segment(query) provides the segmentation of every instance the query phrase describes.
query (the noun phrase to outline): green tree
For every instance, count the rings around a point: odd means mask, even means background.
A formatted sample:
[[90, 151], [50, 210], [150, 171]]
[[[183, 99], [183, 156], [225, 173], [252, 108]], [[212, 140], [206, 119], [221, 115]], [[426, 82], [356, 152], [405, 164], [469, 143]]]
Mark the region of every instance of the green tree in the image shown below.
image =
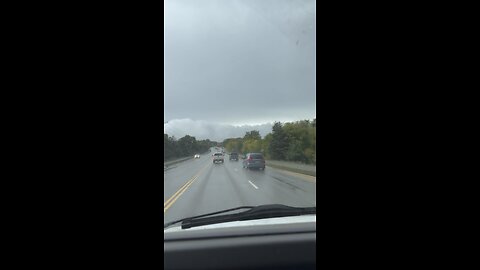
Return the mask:
[[289, 146], [285, 158], [290, 161], [298, 161], [308, 163], [314, 163], [316, 151], [315, 149], [316, 143], [316, 132], [315, 128], [309, 120], [303, 120], [295, 122], [287, 123], [283, 126], [283, 131], [287, 134]]
[[194, 137], [187, 135], [177, 141], [173, 136], [169, 138], [168, 134], [164, 134], [164, 160], [175, 158], [184, 157], [199, 152], [205, 152], [212, 146], [222, 145], [230, 152], [236, 151], [241, 153], [256, 152], [262, 152], [267, 159], [298, 161], [316, 164], [316, 118], [312, 120], [304, 120], [282, 124], [279, 122], [275, 122], [272, 128], [272, 132], [268, 134], [262, 139], [258, 130], [253, 130], [246, 133], [243, 138], [230, 138], [226, 139], [222, 142], [211, 141], [207, 139], [198, 141]]
[[271, 140], [268, 151], [272, 159], [279, 160], [285, 160], [285, 158], [289, 145], [287, 134], [284, 131], [280, 122], [275, 122], [272, 128], [272, 135]]
[[228, 152], [237, 152], [241, 151], [242, 147], [242, 138], [228, 138], [223, 141], [225, 148]]
[[177, 143], [174, 137], [171, 137], [167, 135], [169, 134], [164, 134], [164, 160], [167, 160], [178, 157], [179, 155], [178, 150]]
[[243, 138], [243, 140], [241, 140], [242, 144], [236, 146], [241, 146], [241, 152], [243, 153], [260, 152], [262, 149], [262, 141], [260, 133], [256, 130], [251, 130], [253, 131], [246, 132], [246, 133]]
[[268, 150], [270, 146], [270, 144], [272, 140], [272, 134], [270, 133], [268, 133], [262, 141], [262, 152], [264, 155], [266, 159], [271, 159], [271, 158], [270, 154]]
[[260, 131], [254, 130], [247, 132], [246, 133], [243, 138], [244, 141], [249, 140], [261, 140], [261, 136], [259, 132]]
[[187, 135], [178, 140], [178, 144], [179, 152], [182, 156], [186, 156], [194, 154], [197, 150], [195, 137], [194, 137]]
[[174, 136], [170, 137], [168, 134], [164, 134], [164, 160], [169, 160], [169, 159], [185, 157], [197, 153], [203, 153], [209, 150], [209, 148], [213, 146], [214, 142], [210, 141], [209, 139], [197, 141], [195, 137], [187, 135], [183, 137], [177, 141]]
[[305, 162], [304, 153], [303, 154], [302, 144], [300, 140], [295, 140], [291, 142], [290, 141], [289, 147], [287, 151], [285, 156], [287, 161], [298, 161]]
[[262, 148], [262, 144], [261, 140], [258, 140], [250, 139], [243, 142], [242, 153], [248, 153], [257, 152], [261, 152]]

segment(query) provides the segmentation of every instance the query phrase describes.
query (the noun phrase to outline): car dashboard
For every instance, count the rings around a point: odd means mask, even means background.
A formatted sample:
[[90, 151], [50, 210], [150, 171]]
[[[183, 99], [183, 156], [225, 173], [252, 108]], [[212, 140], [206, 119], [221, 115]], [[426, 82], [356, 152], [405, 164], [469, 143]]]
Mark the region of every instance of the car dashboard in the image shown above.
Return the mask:
[[192, 230], [188, 229], [184, 231], [164, 232], [164, 269], [271, 269], [315, 269], [316, 261], [316, 222], [303, 223], [249, 226], [198, 230]]

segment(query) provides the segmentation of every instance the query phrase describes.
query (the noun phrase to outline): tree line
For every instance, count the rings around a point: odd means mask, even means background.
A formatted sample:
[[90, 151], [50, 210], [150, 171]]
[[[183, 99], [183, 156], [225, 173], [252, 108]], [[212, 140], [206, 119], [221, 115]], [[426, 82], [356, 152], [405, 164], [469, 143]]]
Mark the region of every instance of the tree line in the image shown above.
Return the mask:
[[[243, 137], [225, 139], [221, 145], [229, 152], [237, 152], [241, 154], [245, 154], [251, 152], [262, 152], [266, 159], [290, 161], [300, 162], [308, 164], [316, 164], [316, 118], [313, 121], [305, 120], [283, 123], [275, 122], [272, 128], [272, 132], [262, 138], [258, 130], [247, 131]], [[177, 140], [175, 137], [164, 134], [164, 160], [168, 160], [190, 156], [199, 153], [205, 153], [210, 148], [221, 144], [207, 139], [197, 141], [195, 137], [187, 135]]]
[[223, 145], [228, 152], [235, 151], [244, 154], [251, 152], [262, 152], [266, 159], [302, 162], [308, 164], [316, 164], [316, 118], [312, 121], [306, 120], [285, 123], [275, 122], [272, 128], [272, 132], [267, 134], [263, 139], [257, 130], [253, 130], [246, 133], [243, 138], [229, 138], [223, 141]]
[[187, 135], [177, 140], [175, 137], [164, 134], [164, 161], [168, 160], [185, 157], [199, 153], [203, 153], [209, 150], [209, 148], [214, 146], [218, 143], [208, 140], [199, 140], [197, 141], [195, 137]]

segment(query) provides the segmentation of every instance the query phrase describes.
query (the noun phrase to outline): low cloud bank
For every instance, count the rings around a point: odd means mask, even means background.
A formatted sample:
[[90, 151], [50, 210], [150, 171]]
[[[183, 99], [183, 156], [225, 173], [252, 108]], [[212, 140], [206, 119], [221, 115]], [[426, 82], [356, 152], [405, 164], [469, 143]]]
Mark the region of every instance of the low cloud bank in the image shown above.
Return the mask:
[[258, 130], [261, 136], [263, 137], [272, 131], [273, 122], [259, 125], [248, 125], [236, 126], [203, 121], [199, 121], [188, 119], [175, 119], [164, 124], [164, 133], [165, 133], [178, 139], [187, 135], [193, 136], [198, 140], [202, 140], [207, 139], [220, 142], [227, 138], [243, 137], [247, 131]]

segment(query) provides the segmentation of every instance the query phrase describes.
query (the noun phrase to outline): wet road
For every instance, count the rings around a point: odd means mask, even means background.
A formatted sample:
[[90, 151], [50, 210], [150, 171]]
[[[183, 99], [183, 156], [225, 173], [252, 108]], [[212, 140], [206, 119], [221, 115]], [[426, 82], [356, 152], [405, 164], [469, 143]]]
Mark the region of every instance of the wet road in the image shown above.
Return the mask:
[[291, 206], [304, 207], [316, 206], [316, 190], [315, 178], [268, 167], [268, 160], [266, 170], [249, 170], [242, 168], [242, 160], [230, 162], [225, 154], [225, 164], [213, 164], [211, 154], [202, 155], [200, 159], [192, 159], [172, 165], [164, 173], [164, 223], [187, 217], [194, 216], [241, 206], [255, 206], [265, 204], [283, 204]]

